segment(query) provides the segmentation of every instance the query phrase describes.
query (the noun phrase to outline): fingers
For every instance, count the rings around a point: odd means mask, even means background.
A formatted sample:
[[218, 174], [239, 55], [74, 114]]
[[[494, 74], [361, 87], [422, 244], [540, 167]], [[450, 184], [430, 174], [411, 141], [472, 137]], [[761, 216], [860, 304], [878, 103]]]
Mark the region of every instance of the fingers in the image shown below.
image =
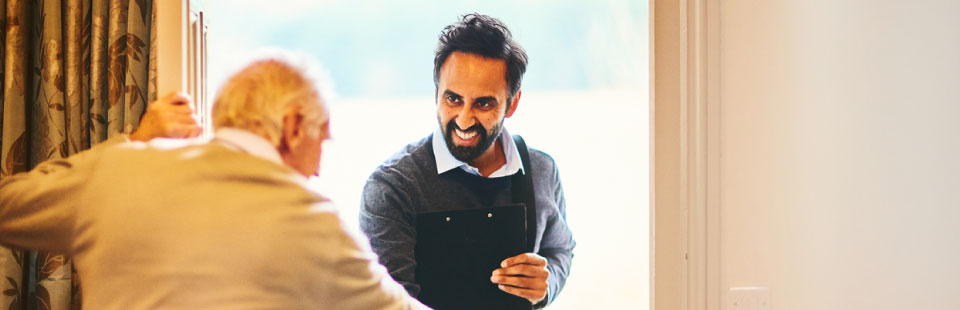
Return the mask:
[[148, 111], [155, 111], [163, 113], [179, 114], [190, 115], [195, 113], [192, 103], [170, 104], [165, 103], [160, 101], [158, 101], [149, 107], [148, 106]]
[[176, 138], [188, 138], [197, 136], [203, 131], [200, 127], [191, 96], [183, 92], [171, 92], [148, 105], [147, 109], [142, 118], [138, 129], [131, 135], [131, 139], [146, 141], [157, 137]]
[[191, 96], [184, 92], [171, 92], [149, 105], [148, 108], [163, 109], [171, 108], [174, 110], [182, 109], [187, 110], [192, 114], [195, 109], [195, 107]]
[[496, 283], [500, 289], [508, 293], [528, 299], [532, 303], [536, 303], [545, 298], [548, 285], [549, 272], [546, 267], [546, 260], [536, 254], [526, 253], [508, 259], [504, 261], [504, 265], [513, 264], [506, 267], [497, 269], [492, 272], [491, 282]]
[[534, 253], [524, 253], [522, 254], [508, 258], [501, 262], [501, 267], [506, 267], [515, 265], [520, 264], [526, 264], [538, 266], [546, 266], [547, 260], [543, 257]]
[[494, 276], [498, 275], [509, 276], [519, 276], [535, 278], [541, 278], [546, 279], [549, 275], [549, 271], [543, 266], [537, 266], [525, 264], [520, 264], [504, 268], [500, 268], [492, 272]]
[[163, 130], [164, 136], [172, 138], [190, 138], [198, 136], [202, 132], [202, 128], [199, 126], [194, 118], [189, 116], [181, 116], [168, 120], [164, 126]]
[[191, 138], [199, 136], [202, 131], [195, 114], [191, 113], [188, 109], [183, 108], [164, 115], [159, 116], [160, 127], [162, 128], [160, 131], [162, 136], [170, 138]]
[[189, 138], [198, 136], [202, 129], [195, 118], [191, 114], [175, 113], [157, 113], [156, 117], [144, 122], [140, 125], [144, 132], [149, 134], [150, 139], [158, 137], [175, 138]]
[[186, 137], [191, 138], [199, 137], [202, 132], [202, 128], [199, 126], [194, 125], [193, 128], [192, 132]]
[[506, 285], [498, 285], [499, 289], [510, 294], [524, 298], [528, 300], [533, 304], [535, 304], [540, 301], [545, 297], [546, 293], [545, 289], [541, 290], [537, 290], [529, 289], [514, 287]]
[[199, 121], [193, 111], [187, 108], [187, 106], [178, 106], [152, 111], [147, 111], [152, 113], [160, 123], [170, 125], [176, 124], [189, 125], [198, 125]]
[[191, 114], [176, 113], [178, 114], [172, 114], [166, 117], [168, 122], [178, 124], [197, 124], [197, 119]]
[[495, 275], [491, 277], [491, 282], [496, 284], [514, 286], [514, 287], [530, 289], [546, 289], [548, 285], [546, 278], [531, 278], [527, 277], [517, 276]]
[[191, 137], [195, 135], [201, 128], [197, 124], [193, 123], [179, 123], [175, 124], [171, 130], [177, 132], [177, 137]]
[[156, 101], [159, 102], [167, 102], [173, 105], [183, 105], [192, 104], [192, 97], [188, 93], [184, 92], [171, 92]]

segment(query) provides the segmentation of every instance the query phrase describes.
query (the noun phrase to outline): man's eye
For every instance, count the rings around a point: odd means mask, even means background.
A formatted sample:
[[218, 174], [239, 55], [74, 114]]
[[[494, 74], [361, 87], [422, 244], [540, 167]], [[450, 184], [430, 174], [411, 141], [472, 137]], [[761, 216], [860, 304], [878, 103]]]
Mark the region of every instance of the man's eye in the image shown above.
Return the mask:
[[453, 96], [447, 95], [446, 98], [447, 101], [453, 103], [455, 103], [459, 101], [458, 98], [457, 98]]

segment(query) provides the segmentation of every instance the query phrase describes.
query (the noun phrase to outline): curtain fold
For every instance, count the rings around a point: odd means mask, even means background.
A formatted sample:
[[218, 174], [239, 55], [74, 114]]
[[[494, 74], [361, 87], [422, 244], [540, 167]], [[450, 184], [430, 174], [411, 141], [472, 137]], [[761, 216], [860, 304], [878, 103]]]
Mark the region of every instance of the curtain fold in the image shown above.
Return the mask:
[[[84, 150], [117, 134], [130, 132], [136, 128], [148, 102], [155, 98], [155, 56], [149, 52], [155, 50], [154, 29], [150, 28], [154, 18], [154, 0], [0, 0], [0, 24], [4, 45], [0, 52], [0, 88], [2, 92], [0, 109], [0, 178], [26, 171], [46, 160], [65, 157]], [[56, 253], [31, 252], [0, 247], [0, 310], [41, 309], [80, 309], [81, 300], [77, 272], [68, 258]]]
[[125, 72], [124, 92], [126, 100], [124, 107], [124, 131], [129, 133], [138, 127], [140, 119], [148, 102], [148, 64], [150, 48], [146, 45], [151, 42], [150, 34], [151, 34], [150, 20], [152, 13], [151, 3], [146, 0], [130, 1], [127, 18], [128, 24], [126, 36], [126, 44], [124, 52], [127, 65]]
[[91, 30], [90, 45], [91, 49], [98, 52], [91, 52], [90, 83], [90, 100], [89, 104], [90, 116], [90, 133], [91, 145], [107, 140], [107, 108], [108, 104], [107, 87], [108, 54], [102, 51], [108, 50], [108, 14], [109, 4], [108, 0], [93, 0], [91, 14], [92, 25]]
[[[31, 78], [28, 74], [28, 37], [29, 33], [27, 3], [23, 0], [6, 0], [4, 4], [4, 38], [3, 91], [0, 111], [3, 115], [0, 124], [0, 178], [27, 170], [27, 145], [26, 141], [27, 97], [27, 81]], [[26, 302], [29, 298], [27, 284], [31, 281], [28, 277], [29, 256], [21, 250], [2, 248], [0, 252], [0, 284], [0, 290], [3, 294], [0, 298], [0, 308], [14, 310], [26, 309]]]

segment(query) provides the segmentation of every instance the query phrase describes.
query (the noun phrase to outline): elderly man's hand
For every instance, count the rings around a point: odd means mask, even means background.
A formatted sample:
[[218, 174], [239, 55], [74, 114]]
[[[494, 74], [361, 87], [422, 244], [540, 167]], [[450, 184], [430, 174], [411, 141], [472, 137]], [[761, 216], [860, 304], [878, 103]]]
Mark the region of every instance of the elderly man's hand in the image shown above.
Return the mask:
[[189, 95], [182, 92], [172, 92], [148, 105], [147, 109], [142, 118], [138, 129], [130, 135], [130, 139], [136, 141], [148, 141], [154, 138], [162, 137], [165, 138], [190, 138], [198, 136], [202, 130], [196, 117], [194, 106]]
[[491, 282], [496, 283], [501, 290], [514, 295], [528, 299], [533, 305], [543, 300], [547, 294], [549, 272], [546, 267], [548, 262], [545, 258], [534, 253], [525, 253], [504, 260], [501, 264], [501, 268], [494, 270], [491, 278]]

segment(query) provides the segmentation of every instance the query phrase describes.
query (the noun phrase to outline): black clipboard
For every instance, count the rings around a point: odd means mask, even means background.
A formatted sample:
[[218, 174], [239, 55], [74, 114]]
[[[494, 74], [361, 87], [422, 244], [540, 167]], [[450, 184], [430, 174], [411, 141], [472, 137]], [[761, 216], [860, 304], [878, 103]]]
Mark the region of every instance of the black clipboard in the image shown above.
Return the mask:
[[528, 310], [533, 308], [528, 300], [502, 291], [490, 281], [493, 270], [499, 268], [502, 260], [525, 252], [527, 231], [526, 208], [524, 204], [520, 203], [500, 207], [466, 210], [421, 213], [417, 215], [417, 240], [415, 248], [416, 266], [416, 280], [421, 288], [417, 299], [436, 310], [457, 309], [479, 309]]

